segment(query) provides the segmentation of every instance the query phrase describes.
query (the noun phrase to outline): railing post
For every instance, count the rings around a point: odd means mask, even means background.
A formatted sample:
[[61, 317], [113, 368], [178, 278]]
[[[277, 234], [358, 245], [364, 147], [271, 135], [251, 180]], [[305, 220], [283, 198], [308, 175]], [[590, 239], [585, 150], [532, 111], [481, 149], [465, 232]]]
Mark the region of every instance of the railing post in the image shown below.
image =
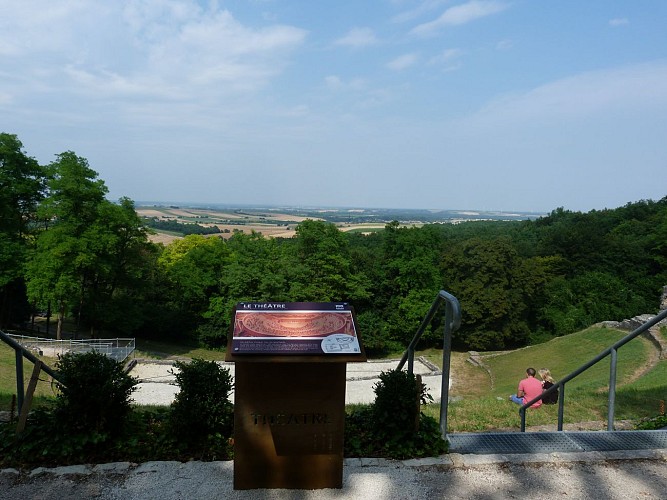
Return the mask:
[[451, 358], [452, 328], [454, 320], [454, 312], [452, 303], [448, 299], [446, 303], [444, 321], [443, 356], [442, 365], [440, 415], [440, 429], [443, 438], [446, 438], [447, 432], [448, 406], [449, 381], [450, 377]]
[[19, 415], [23, 405], [24, 393], [23, 363], [23, 356], [21, 350], [15, 349], [16, 369], [16, 376], [17, 398], [17, 407], [19, 410]]
[[565, 383], [560, 386], [559, 406], [558, 411], [558, 431], [563, 431], [564, 406], [565, 388]]
[[525, 432], [526, 420], [526, 412], [525, 408], [521, 407], [519, 410], [520, 418], [520, 432]]
[[617, 351], [616, 347], [611, 349], [610, 373], [608, 403], [608, 431], [614, 430], [615, 402], [617, 370]]

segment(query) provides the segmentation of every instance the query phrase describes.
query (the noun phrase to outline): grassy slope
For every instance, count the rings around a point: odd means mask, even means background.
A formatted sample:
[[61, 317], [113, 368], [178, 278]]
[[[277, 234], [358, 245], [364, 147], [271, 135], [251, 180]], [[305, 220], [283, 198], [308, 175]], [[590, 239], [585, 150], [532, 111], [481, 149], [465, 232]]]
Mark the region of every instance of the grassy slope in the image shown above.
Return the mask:
[[[16, 393], [16, 362], [15, 353], [13, 349], [0, 341], [0, 410], [9, 410], [11, 403], [11, 395]], [[36, 399], [34, 404], [38, 404], [45, 398], [52, 398], [54, 394], [50, 377], [43, 372], [41, 372], [35, 392]], [[33, 364], [25, 358], [23, 363], [24, 381], [24, 390], [28, 388], [28, 383], [32, 374], [33, 368]], [[53, 368], [55, 363], [55, 359], [46, 358], [42, 358], [43, 361]]]
[[[518, 406], [507, 402], [508, 395], [516, 391], [517, 382], [524, 376], [526, 367], [531, 366], [537, 369], [547, 366], [557, 380], [563, 377], [594, 357], [627, 333], [614, 330], [601, 328], [592, 328], [542, 344], [515, 351], [502, 353], [485, 359], [493, 378], [493, 388], [490, 382], [486, 394], [478, 398], [466, 398], [449, 406], [449, 428], [454, 431], [475, 431], [499, 428], [519, 428]], [[657, 415], [660, 401], [667, 398], [667, 384], [665, 376], [667, 361], [662, 360], [650, 371], [633, 382], [629, 383], [648, 362], [654, 352], [648, 341], [639, 338], [618, 350], [616, 419], [636, 418]], [[565, 423], [595, 420], [606, 420], [608, 395], [607, 390], [609, 375], [609, 358], [606, 358], [566, 385], [566, 403], [564, 417]], [[528, 425], [556, 424], [557, 420], [557, 406], [544, 406], [538, 410], [529, 410], [527, 420]]]

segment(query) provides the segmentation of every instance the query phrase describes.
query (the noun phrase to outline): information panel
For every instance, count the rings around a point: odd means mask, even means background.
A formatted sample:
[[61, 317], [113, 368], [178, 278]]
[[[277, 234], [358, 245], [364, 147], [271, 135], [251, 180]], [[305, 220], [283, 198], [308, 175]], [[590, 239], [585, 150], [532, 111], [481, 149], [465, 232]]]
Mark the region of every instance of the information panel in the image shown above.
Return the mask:
[[235, 306], [231, 354], [294, 355], [352, 355], [361, 353], [352, 307], [346, 303], [282, 302], [242, 302]]

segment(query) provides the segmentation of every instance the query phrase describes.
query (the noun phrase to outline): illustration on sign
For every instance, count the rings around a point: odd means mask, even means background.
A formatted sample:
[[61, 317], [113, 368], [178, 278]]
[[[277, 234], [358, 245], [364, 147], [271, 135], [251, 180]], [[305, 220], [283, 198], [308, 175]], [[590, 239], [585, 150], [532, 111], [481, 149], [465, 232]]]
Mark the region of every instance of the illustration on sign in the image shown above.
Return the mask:
[[232, 353], [239, 354], [360, 354], [360, 348], [352, 308], [346, 303], [239, 303], [235, 309], [232, 339]]

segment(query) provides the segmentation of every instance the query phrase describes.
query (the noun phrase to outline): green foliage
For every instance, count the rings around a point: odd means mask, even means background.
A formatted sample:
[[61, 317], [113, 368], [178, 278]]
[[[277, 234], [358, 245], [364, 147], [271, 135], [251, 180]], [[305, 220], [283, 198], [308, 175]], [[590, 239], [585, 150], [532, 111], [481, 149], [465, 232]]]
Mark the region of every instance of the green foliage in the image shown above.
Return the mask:
[[442, 438], [437, 420], [420, 412], [421, 405], [433, 400], [419, 378], [406, 372], [394, 371], [380, 373], [380, 380], [374, 387], [376, 397], [375, 402], [371, 405], [353, 407], [346, 417], [345, 443], [347, 456], [380, 456], [399, 459], [437, 455], [446, 452], [446, 443]]
[[33, 238], [35, 233], [36, 207], [45, 194], [46, 171], [34, 159], [29, 157], [23, 152], [21, 143], [16, 135], [0, 133], [0, 327], [5, 327], [19, 321], [24, 320], [27, 316], [24, 279], [24, 269], [26, 261], [33, 244]]
[[38, 213], [45, 222], [45, 228], [40, 231], [36, 240], [36, 247], [26, 267], [27, 294], [32, 302], [41, 307], [51, 306], [58, 312], [58, 334], [60, 335], [65, 316], [75, 312], [80, 323], [91, 327], [91, 332], [101, 329], [115, 329], [114, 325], [123, 324], [127, 328], [137, 327], [143, 317], [136, 299], [146, 282], [145, 278], [149, 268], [146, 259], [151, 253], [147, 240], [147, 234], [136, 213], [132, 201], [123, 197], [117, 205], [105, 199], [107, 188], [84, 159], [71, 152], [59, 154], [58, 159], [49, 166], [48, 194], [39, 205]]
[[216, 362], [195, 358], [189, 363], [177, 362], [174, 374], [180, 390], [172, 404], [171, 420], [170, 424], [181, 448], [185, 450], [202, 450], [202, 458], [228, 457], [231, 452], [230, 439], [233, 433], [233, 406], [229, 399], [233, 386], [232, 378], [228, 369], [220, 367]]
[[153, 217], [145, 217], [143, 220], [148, 227], [164, 231], [170, 231], [185, 235], [198, 234], [202, 235], [213, 234], [218, 234], [222, 231], [216, 226], [205, 226], [195, 223], [181, 223], [174, 220], [163, 220]]
[[[462, 324], [453, 341], [456, 348], [484, 350], [517, 347], [573, 332], [600, 321], [622, 319], [656, 310], [660, 289], [667, 281], [667, 197], [658, 201], [642, 200], [621, 207], [583, 213], [557, 208], [544, 218], [518, 222], [487, 221], [402, 227], [398, 221], [389, 222], [382, 231], [369, 235], [343, 233], [334, 224], [320, 220], [305, 220], [298, 225], [294, 239], [265, 238], [260, 234], [236, 234], [228, 240], [190, 236], [165, 246], [148, 243], [144, 223], [136, 216], [133, 203], [124, 197], [117, 205], [106, 200], [107, 188], [85, 159], [68, 150], [45, 168], [23, 152], [17, 136], [0, 133], [0, 325], [26, 319], [28, 308], [50, 308], [58, 314], [60, 327], [65, 317], [77, 317], [77, 326], [90, 328], [91, 333], [114, 330], [127, 335], [175, 338], [217, 347], [225, 345], [232, 307], [239, 301], [343, 301], [351, 303], [369, 331], [360, 333], [368, 340], [368, 352], [383, 352], [408, 344], [440, 288], [456, 295], [462, 307]], [[440, 345], [438, 317], [425, 333], [422, 346]]]
[[297, 301], [346, 301], [363, 300], [368, 297], [368, 281], [363, 273], [352, 273], [348, 238], [332, 224], [321, 221], [305, 220], [297, 228], [295, 253], [288, 254], [290, 265], [290, 296]]
[[511, 241], [506, 236], [492, 240], [469, 239], [456, 246], [445, 258], [443, 265], [451, 283], [450, 290], [459, 300], [465, 315], [462, 319], [462, 329], [456, 335], [456, 343], [461, 344], [461, 338], [465, 338], [465, 344], [478, 350], [501, 349], [507, 346], [525, 344], [529, 330], [525, 320], [525, 315], [527, 304], [525, 299], [535, 286], [526, 279], [527, 274]]
[[137, 381], [124, 372], [121, 364], [97, 352], [79, 354], [68, 353], [60, 357], [56, 367], [61, 379], [57, 384], [59, 392], [53, 405], [37, 408], [29, 415], [26, 430], [17, 436], [13, 425], [0, 426], [0, 454], [8, 464], [37, 464], [60, 465], [72, 463], [89, 463], [99, 457], [114, 457], [112, 450], [128, 431], [129, 416], [131, 412], [130, 395]]
[[357, 321], [360, 332], [363, 334], [362, 341], [367, 355], [374, 357], [381, 357], [393, 352], [400, 352], [404, 347], [402, 343], [394, 340], [391, 340], [386, 332], [386, 323], [378, 313], [374, 311], [365, 311], [357, 315]]
[[638, 430], [658, 430], [667, 428], [667, 415], [663, 414], [654, 417], [643, 419], [638, 422], [635, 427]]
[[63, 432], [70, 434], [79, 434], [94, 433], [113, 436], [119, 434], [124, 426], [131, 407], [130, 397], [138, 381], [125, 372], [121, 363], [99, 352], [92, 351], [87, 353], [67, 353], [61, 356], [56, 366], [60, 379], [57, 385], [59, 392], [56, 397], [54, 412], [55, 419], [62, 423]]
[[404, 371], [393, 370], [386, 372], [382, 372], [379, 377], [379, 382], [375, 383], [374, 390], [376, 397], [374, 405], [374, 417], [379, 429], [376, 431], [380, 437], [401, 439], [404, 434], [409, 434], [417, 430], [419, 426], [420, 405], [424, 404], [433, 399], [427, 394], [425, 386], [414, 375]]
[[181, 450], [169, 423], [170, 409], [164, 408], [134, 410], [128, 417], [126, 426], [120, 434], [112, 438], [97, 432], [62, 433], [62, 425], [48, 409], [42, 408], [31, 412], [26, 429], [22, 434], [17, 435], [13, 424], [0, 423], [0, 467], [15, 467], [58, 466], [87, 463], [107, 463], [117, 461], [144, 462], [154, 460], [188, 460], [193, 456]]

